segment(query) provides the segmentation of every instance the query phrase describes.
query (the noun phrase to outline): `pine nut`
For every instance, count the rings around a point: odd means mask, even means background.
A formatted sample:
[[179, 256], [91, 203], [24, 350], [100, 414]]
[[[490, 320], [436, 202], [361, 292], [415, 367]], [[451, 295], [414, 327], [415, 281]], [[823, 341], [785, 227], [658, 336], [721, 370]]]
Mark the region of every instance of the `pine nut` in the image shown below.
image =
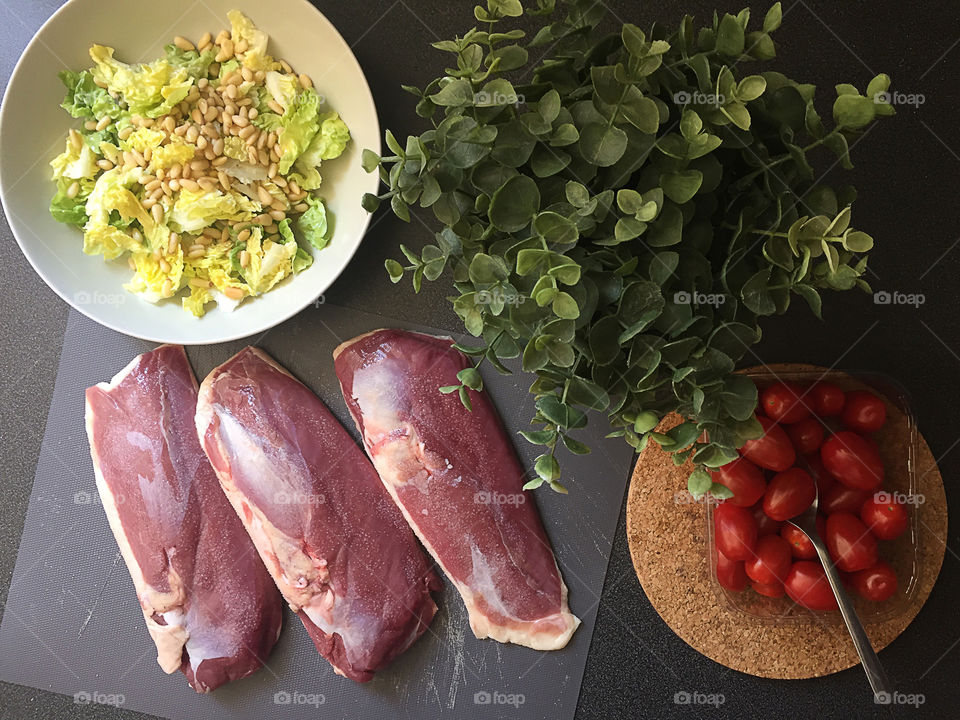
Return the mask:
[[220, 155], [210, 162], [213, 167], [219, 167], [223, 165], [231, 159], [225, 155]]
[[169, 133], [173, 133], [176, 128], [176, 120], [171, 115], [167, 115], [164, 119], [162, 123], [162, 127]]
[[284, 71], [288, 74], [293, 72], [292, 68], [286, 61], [281, 59], [279, 62]]
[[206, 149], [209, 141], [207, 139], [203, 134], [197, 137], [196, 143], [198, 150], [202, 151]]
[[161, 271], [165, 273], [169, 273], [171, 268], [170, 263], [163, 258], [159, 258], [159, 264]]
[[161, 187], [161, 180], [153, 180], [144, 186], [146, 191], [150, 193]]
[[276, 177], [278, 170], [278, 166], [276, 162], [271, 162], [268, 168], [268, 177], [272, 179]]
[[71, 143], [73, 144], [74, 148], [78, 150], [82, 148], [83, 143], [82, 136], [73, 127], [69, 131], [69, 135]]
[[233, 287], [229, 287], [223, 290], [224, 295], [233, 300], [241, 300], [245, 295], [244, 291], [239, 288]]
[[243, 67], [241, 71], [242, 77], [244, 81], [249, 82], [254, 81], [254, 72], [249, 68]]
[[203, 116], [206, 123], [211, 123], [218, 117], [219, 113], [218, 109], [214, 104], [208, 107]]
[[251, 222], [255, 225], [260, 225], [262, 226], [268, 224], [272, 218], [268, 214], [264, 213], [253, 218]]
[[241, 114], [233, 117], [232, 122], [236, 125], [242, 128], [244, 128], [250, 125], [249, 120]]
[[95, 131], [97, 128], [97, 121], [91, 120], [84, 123], [84, 128], [89, 131]]
[[168, 181], [168, 185], [173, 192], [176, 192], [180, 190], [180, 183], [179, 179], [173, 178]]
[[265, 205], [270, 205], [273, 201], [273, 197], [269, 191], [265, 189], [262, 185], [258, 185], [257, 190], [260, 201]]
[[76, 198], [79, 194], [80, 190], [80, 185], [78, 181], [74, 181], [67, 190], [66, 194], [68, 198], [72, 199]]
[[134, 131], [133, 126], [127, 126], [121, 130], [118, 134], [119, 140], [127, 140], [131, 136]]
[[181, 188], [193, 192], [199, 192], [200, 188], [199, 184], [194, 180], [190, 179], [186, 179], [180, 181]]
[[249, 239], [251, 232], [249, 228], [248, 228], [241, 231], [237, 236], [237, 240], [240, 242], [245, 242]]
[[195, 277], [189, 279], [188, 283], [190, 286], [204, 289], [208, 288], [212, 285], [209, 280], [202, 278]]
[[156, 205], [157, 201], [154, 197], [148, 197], [143, 199], [141, 203], [146, 210], [150, 210]]
[[205, 254], [205, 249], [202, 245], [198, 249], [190, 251], [187, 256], [190, 259], [197, 259], [203, 257]]
[[299, 81], [301, 85], [304, 89], [311, 89], [313, 86], [312, 80], [305, 74], [301, 73], [299, 76]]
[[273, 209], [269, 211], [269, 214], [273, 220], [277, 221], [278, 223], [283, 221], [286, 217], [284, 211], [277, 209]]
[[224, 140], [221, 138], [217, 138], [212, 142], [212, 147], [214, 154], [219, 156], [223, 154], [224, 146]]
[[192, 244], [188, 249], [189, 252], [204, 251], [206, 246], [200, 243]]
[[238, 133], [239, 137], [246, 139], [250, 137], [253, 133], [257, 131], [257, 127], [250, 125], [242, 128]]
[[240, 254], [240, 261], [241, 267], [245, 268], [249, 266], [250, 262], [250, 256], [251, 258], [249, 251], [243, 250]]
[[152, 216], [156, 223], [160, 224], [163, 220], [164, 216], [163, 208], [159, 205], [155, 205], [151, 210]]
[[292, 208], [297, 212], [304, 213], [309, 209], [309, 205], [305, 203], [299, 203]]
[[187, 52], [195, 50], [194, 45], [188, 40], [180, 36], [176, 36], [173, 41], [175, 46], [182, 50]]
[[180, 178], [182, 171], [182, 165], [175, 164], [169, 168], [168, 175], [171, 178]]
[[114, 164], [106, 159], [102, 159], [97, 162], [97, 166], [104, 171], [108, 171], [114, 168]]
[[247, 157], [248, 161], [252, 164], [257, 164], [258, 160], [257, 154], [255, 148], [251, 146], [248, 146], [247, 153]]
[[143, 158], [144, 158], [145, 162], [149, 164], [152, 158], [153, 152], [153, 147], [146, 147], [142, 154]]
[[224, 226], [221, 232], [220, 239], [219, 237], [220, 242], [225, 243], [229, 240], [230, 229], [226, 226]]
[[168, 254], [172, 255], [176, 253], [177, 246], [179, 245], [179, 237], [177, 233], [171, 232], [169, 236], [168, 243]]
[[278, 115], [283, 115], [284, 111], [281, 105], [271, 98], [267, 103], [269, 108]]
[[197, 47], [198, 49], [203, 50], [208, 46], [212, 44], [212, 35], [208, 32], [202, 36], [198, 42]]
[[241, 54], [247, 51], [248, 47], [248, 43], [246, 39], [242, 39], [236, 43], [235, 48], [235, 54]]

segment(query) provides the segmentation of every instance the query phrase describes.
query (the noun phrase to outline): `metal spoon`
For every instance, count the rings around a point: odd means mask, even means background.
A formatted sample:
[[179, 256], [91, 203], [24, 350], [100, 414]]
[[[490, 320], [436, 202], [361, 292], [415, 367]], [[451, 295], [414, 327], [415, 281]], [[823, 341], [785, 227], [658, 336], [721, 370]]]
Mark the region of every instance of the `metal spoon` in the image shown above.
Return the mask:
[[840, 610], [856, 649], [876, 699], [883, 701], [889, 698], [888, 681], [881, 665], [840, 577], [839, 573], [830, 557], [825, 543], [817, 533], [816, 520], [819, 499], [816, 495], [812, 504], [805, 512], [788, 522], [802, 531], [810, 540], [816, 550], [839, 606]]

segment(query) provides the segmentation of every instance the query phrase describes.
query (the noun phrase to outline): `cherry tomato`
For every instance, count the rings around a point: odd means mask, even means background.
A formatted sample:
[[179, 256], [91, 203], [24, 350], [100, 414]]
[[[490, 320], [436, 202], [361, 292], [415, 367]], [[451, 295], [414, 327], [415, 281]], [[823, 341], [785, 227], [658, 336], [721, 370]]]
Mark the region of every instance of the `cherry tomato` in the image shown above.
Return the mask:
[[798, 604], [811, 610], [824, 611], [838, 609], [838, 605], [823, 568], [819, 563], [808, 560], [800, 560], [793, 564], [784, 584], [785, 590], [789, 597]]
[[780, 531], [780, 536], [788, 543], [793, 557], [800, 559], [812, 559], [816, 557], [816, 551], [812, 543], [805, 533], [795, 526], [789, 523], [785, 523]]
[[778, 582], [767, 584], [751, 581], [750, 584], [753, 589], [758, 593], [767, 597], [776, 598], [782, 597], [784, 594], [784, 585], [782, 582]]
[[808, 397], [816, 414], [821, 417], [829, 417], [839, 415], [843, 409], [846, 399], [844, 392], [840, 387], [828, 382], [817, 382], [808, 390]]
[[884, 476], [883, 463], [877, 448], [863, 437], [851, 431], [839, 431], [826, 440], [821, 448], [821, 458], [827, 471], [843, 484], [853, 488], [871, 491], [877, 489], [882, 483]]
[[888, 599], [897, 591], [898, 583], [896, 574], [889, 564], [881, 560], [872, 566], [854, 573], [851, 582], [853, 589], [865, 599], [875, 602], [882, 602]]
[[761, 584], [783, 583], [789, 571], [792, 560], [790, 545], [779, 535], [771, 534], [759, 538], [756, 545], [754, 557], [745, 562], [745, 572], [750, 579]]
[[775, 520], [785, 520], [797, 516], [809, 507], [815, 498], [816, 494], [816, 486], [811, 476], [802, 469], [795, 467], [777, 474], [769, 483], [763, 501], [764, 512]]
[[764, 512], [762, 500], [751, 508], [752, 513], [757, 524], [758, 532], [758, 537], [769, 534], [778, 534], [783, 524], [781, 521], [777, 521], [771, 518]]
[[758, 420], [762, 426], [765, 434], [758, 438], [747, 441], [740, 450], [741, 455], [745, 457], [758, 466], [778, 472], [786, 469], [792, 466], [796, 459], [796, 453], [786, 433], [774, 421], [762, 416], [757, 416]]
[[762, 471], [749, 461], [741, 457], [716, 469], [716, 471], [711, 473], [714, 481], [728, 488], [734, 495], [727, 501], [742, 507], [749, 507], [756, 503], [762, 496], [766, 488], [766, 483]]
[[898, 538], [906, 529], [908, 524], [908, 515], [905, 507], [889, 494], [884, 492], [878, 492], [864, 502], [859, 513], [862, 521], [878, 539], [891, 540]]
[[851, 430], [867, 433], [879, 430], [885, 424], [887, 412], [885, 402], [876, 395], [868, 391], [856, 390], [847, 393], [845, 405], [841, 417], [842, 424]]
[[760, 405], [766, 415], [774, 421], [787, 424], [799, 421], [810, 415], [810, 410], [807, 406], [803, 388], [794, 382], [777, 382], [765, 388], [760, 394]]
[[818, 508], [828, 516], [840, 512], [848, 512], [855, 515], [859, 515], [862, 506], [871, 496], [870, 491], [859, 490], [837, 483], [827, 491]]
[[721, 553], [717, 553], [717, 562], [716, 569], [718, 582], [723, 587], [734, 592], [738, 592], [744, 589], [748, 583], [748, 579], [745, 573], [744, 566], [744, 562], [731, 560]]
[[824, 438], [823, 426], [817, 418], [809, 417], [788, 426], [786, 431], [796, 450], [800, 454], [806, 455], [817, 451], [820, 447]]
[[875, 564], [877, 560], [877, 541], [861, 520], [850, 512], [837, 512], [827, 517], [825, 541], [831, 557], [839, 569], [849, 572], [859, 571]]
[[739, 561], [744, 561], [753, 557], [754, 552], [757, 541], [757, 525], [750, 510], [725, 502], [718, 505], [714, 511], [715, 542], [718, 550], [730, 560]]
[[836, 480], [827, 472], [818, 452], [805, 457], [809, 474], [813, 477], [817, 487], [818, 495], [822, 503], [824, 497], [827, 491], [836, 484]]

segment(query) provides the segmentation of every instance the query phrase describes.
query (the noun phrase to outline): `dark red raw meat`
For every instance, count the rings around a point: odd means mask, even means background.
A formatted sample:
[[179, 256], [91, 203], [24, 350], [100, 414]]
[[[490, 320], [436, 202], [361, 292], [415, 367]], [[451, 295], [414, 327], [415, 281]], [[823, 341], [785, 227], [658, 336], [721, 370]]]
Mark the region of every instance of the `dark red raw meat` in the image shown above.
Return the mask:
[[580, 622], [568, 609], [566, 589], [531, 495], [522, 491], [525, 474], [487, 393], [471, 393], [473, 412], [464, 409], [456, 394], [444, 395], [437, 388], [457, 384], [457, 372], [471, 365], [465, 356], [451, 347], [452, 340], [388, 328], [364, 335], [342, 344], [334, 353], [336, 370], [345, 398], [380, 477], [412, 527], [463, 596], [474, 635], [546, 650], [564, 647]]
[[205, 692], [254, 672], [263, 664], [279, 636], [282, 619], [282, 601], [247, 534], [226, 499], [196, 437], [194, 419], [198, 388], [183, 347], [166, 345], [136, 358], [109, 383], [101, 383], [86, 390], [86, 424], [99, 493], [112, 529], [134, 583], [146, 623], [158, 649], [158, 662], [167, 674], [180, 669], [197, 692]]
[[259, 349], [247, 348], [211, 372], [201, 385], [196, 421], [197, 432], [225, 492], [243, 522], [281, 592], [303, 622], [317, 648], [339, 674], [364, 683], [412, 644], [427, 628], [437, 610], [430, 591], [440, 589], [440, 581], [361, 450], [317, 396]]

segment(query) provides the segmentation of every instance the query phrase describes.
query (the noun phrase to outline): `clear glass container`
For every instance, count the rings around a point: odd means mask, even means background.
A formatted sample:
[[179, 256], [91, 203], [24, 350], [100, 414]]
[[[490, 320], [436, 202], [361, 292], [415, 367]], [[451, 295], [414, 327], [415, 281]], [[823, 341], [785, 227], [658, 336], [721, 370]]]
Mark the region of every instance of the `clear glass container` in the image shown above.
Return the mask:
[[[777, 381], [793, 381], [805, 387], [819, 381], [834, 383], [845, 391], [859, 389], [871, 390], [887, 402], [887, 423], [872, 436], [878, 444], [885, 468], [885, 481], [879, 492], [887, 492], [905, 502], [909, 520], [907, 530], [897, 539], [890, 541], [878, 540], [879, 557], [889, 563], [897, 575], [898, 589], [892, 597], [881, 603], [867, 601], [848, 589], [860, 616], [866, 622], [886, 621], [901, 615], [911, 604], [920, 580], [920, 535], [918, 531], [923, 512], [924, 497], [918, 493], [917, 480], [918, 431], [907, 393], [901, 385], [888, 376], [872, 372], [817, 370], [774, 371], [761, 369], [747, 371], [760, 390]], [[754, 591], [749, 585], [738, 593], [721, 587], [716, 576], [716, 552], [713, 515], [714, 504], [710, 503], [707, 512], [708, 555], [712, 587], [719, 601], [737, 613], [767, 622], [788, 622], [809, 618], [812, 612], [823, 620], [842, 622], [839, 611], [814, 612], [795, 604], [789, 597], [769, 598]], [[831, 429], [841, 429], [838, 418], [825, 418], [825, 424]], [[768, 480], [774, 473], [765, 470]]]

